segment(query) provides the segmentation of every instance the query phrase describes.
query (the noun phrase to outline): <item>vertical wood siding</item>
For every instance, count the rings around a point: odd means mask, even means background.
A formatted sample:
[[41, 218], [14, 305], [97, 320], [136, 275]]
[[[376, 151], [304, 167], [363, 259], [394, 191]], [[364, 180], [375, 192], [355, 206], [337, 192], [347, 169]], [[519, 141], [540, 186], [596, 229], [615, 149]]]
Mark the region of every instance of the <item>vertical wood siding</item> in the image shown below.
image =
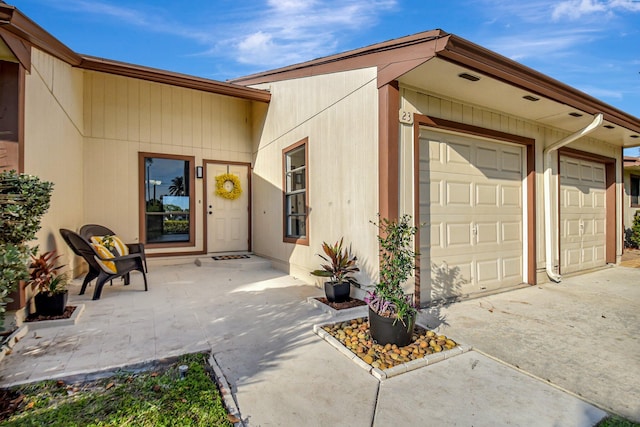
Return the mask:
[[[250, 162], [252, 145], [251, 140], [251, 102], [230, 97], [97, 72], [85, 71], [84, 117], [85, 121], [84, 172], [84, 221], [108, 224], [127, 240], [136, 241], [140, 239], [138, 232], [138, 152], [144, 152], [195, 156], [196, 164], [201, 166], [203, 159]], [[184, 248], [175, 251], [190, 251], [203, 249], [202, 188], [202, 180], [196, 180], [196, 247]]]

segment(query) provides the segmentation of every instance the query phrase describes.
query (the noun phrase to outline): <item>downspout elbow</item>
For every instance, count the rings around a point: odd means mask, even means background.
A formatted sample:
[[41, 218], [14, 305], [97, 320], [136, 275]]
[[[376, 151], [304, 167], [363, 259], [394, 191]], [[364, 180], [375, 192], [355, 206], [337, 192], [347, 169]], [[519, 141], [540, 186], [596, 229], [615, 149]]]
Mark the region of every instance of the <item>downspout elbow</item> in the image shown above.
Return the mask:
[[546, 273], [550, 280], [556, 283], [562, 282], [562, 277], [554, 271], [554, 260], [557, 254], [554, 250], [552, 230], [553, 223], [552, 219], [557, 210], [553, 210], [551, 195], [551, 153], [592, 132], [602, 124], [603, 118], [603, 113], [597, 113], [589, 125], [582, 129], [550, 145], [543, 150], [544, 174], [544, 199], [545, 233], [545, 267]]

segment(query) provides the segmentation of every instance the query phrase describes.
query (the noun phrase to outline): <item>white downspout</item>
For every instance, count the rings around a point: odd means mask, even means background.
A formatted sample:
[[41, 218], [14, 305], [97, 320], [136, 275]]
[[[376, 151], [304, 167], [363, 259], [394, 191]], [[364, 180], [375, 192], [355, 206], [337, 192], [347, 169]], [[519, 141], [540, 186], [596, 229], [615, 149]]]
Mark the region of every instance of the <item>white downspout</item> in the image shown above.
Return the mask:
[[602, 124], [603, 118], [603, 113], [598, 113], [590, 124], [584, 128], [546, 147], [543, 152], [544, 170], [544, 207], [545, 229], [545, 254], [546, 272], [549, 278], [558, 284], [562, 279], [560, 275], [554, 272], [554, 261], [557, 257], [557, 245], [554, 244], [553, 237], [555, 233], [552, 231], [553, 224], [557, 224], [558, 219], [557, 216], [558, 210], [552, 202], [551, 191], [551, 177], [552, 173], [551, 162], [551, 153], [568, 144], [590, 133]]

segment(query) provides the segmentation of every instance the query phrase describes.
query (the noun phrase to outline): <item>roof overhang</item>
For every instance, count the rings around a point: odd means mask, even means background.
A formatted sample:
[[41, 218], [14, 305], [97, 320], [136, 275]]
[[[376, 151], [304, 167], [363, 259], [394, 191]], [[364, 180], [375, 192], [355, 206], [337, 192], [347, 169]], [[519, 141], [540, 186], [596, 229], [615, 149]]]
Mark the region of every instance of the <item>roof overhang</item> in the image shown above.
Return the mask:
[[[434, 30], [291, 66], [232, 80], [235, 83], [249, 85], [368, 67], [378, 67], [378, 88], [396, 79], [401, 84], [426, 93], [434, 94], [529, 120], [569, 132], [574, 132], [589, 124], [596, 113], [603, 113], [604, 124], [592, 133], [592, 137], [626, 148], [640, 145], [640, 120], [635, 117], [567, 85], [525, 66], [457, 36], [438, 30]], [[472, 81], [460, 78], [460, 74], [469, 74], [479, 79]]]
[[33, 46], [75, 67], [166, 84], [249, 100], [268, 103], [271, 97], [269, 92], [230, 83], [201, 78], [173, 72], [121, 62], [78, 54], [69, 48], [26, 16], [15, 7], [0, 1], [0, 54], [12, 60], [9, 54], [18, 61], [30, 72], [30, 48]]

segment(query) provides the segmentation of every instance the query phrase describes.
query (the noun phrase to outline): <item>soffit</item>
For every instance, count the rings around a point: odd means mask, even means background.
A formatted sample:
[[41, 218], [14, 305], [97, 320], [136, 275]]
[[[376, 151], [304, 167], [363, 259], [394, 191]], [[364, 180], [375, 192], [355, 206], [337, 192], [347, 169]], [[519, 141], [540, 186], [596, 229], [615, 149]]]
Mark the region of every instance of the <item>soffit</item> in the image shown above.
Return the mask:
[[12, 62], [18, 62], [17, 59], [11, 50], [2, 39], [0, 36], [0, 60], [2, 60]]
[[[506, 81], [493, 75], [482, 73], [474, 69], [437, 57], [428, 61], [399, 77], [398, 81], [403, 85], [409, 86], [417, 90], [489, 109], [543, 124], [550, 127], [572, 132], [582, 129], [591, 122], [595, 113], [542, 95], [538, 91], [528, 90], [518, 85]], [[591, 137], [603, 140], [617, 146], [631, 147], [640, 145], [640, 138], [632, 138], [632, 135], [638, 135], [640, 130], [640, 121], [636, 120], [639, 129], [627, 129], [606, 113], [603, 125], [590, 134]], [[467, 73], [480, 78], [478, 81], [469, 81], [458, 76], [463, 73]], [[539, 99], [534, 102], [524, 99], [528, 95]], [[569, 114], [581, 114], [581, 117], [574, 117]], [[604, 128], [608, 125], [614, 129]]]

